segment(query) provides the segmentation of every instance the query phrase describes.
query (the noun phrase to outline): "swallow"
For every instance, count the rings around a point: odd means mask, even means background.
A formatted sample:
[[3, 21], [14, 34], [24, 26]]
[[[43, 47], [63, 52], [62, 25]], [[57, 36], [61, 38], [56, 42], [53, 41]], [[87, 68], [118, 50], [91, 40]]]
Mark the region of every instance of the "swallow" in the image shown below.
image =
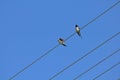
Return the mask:
[[58, 41], [61, 45], [66, 46], [64, 43], [64, 40], [61, 38], [60, 37]]
[[75, 25], [75, 29], [77, 34], [82, 37], [80, 31], [80, 27], [79, 29], [78, 25]]

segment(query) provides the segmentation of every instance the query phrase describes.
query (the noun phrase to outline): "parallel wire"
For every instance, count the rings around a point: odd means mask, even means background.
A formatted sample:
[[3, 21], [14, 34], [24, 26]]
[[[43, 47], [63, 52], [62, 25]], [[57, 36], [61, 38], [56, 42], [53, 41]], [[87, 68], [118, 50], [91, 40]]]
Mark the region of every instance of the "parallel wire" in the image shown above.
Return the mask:
[[[87, 27], [87, 26], [95, 21], [102, 16], [113, 8], [118, 4], [120, 3], [120, 0], [114, 4], [103, 12], [99, 15], [94, 18], [82, 27], [81, 26], [81, 30], [82, 30]], [[71, 38], [71, 37], [75, 35], [76, 32], [74, 32], [74, 33], [69, 36], [69, 37], [64, 40], [67, 40]]]
[[85, 71], [83, 72], [73, 79], [74, 80], [76, 80], [91, 70], [97, 66], [102, 63], [106, 60], [113, 56], [115, 54], [120, 51], [120, 49], [119, 49], [115, 51], [111, 54], [100, 61]]
[[108, 39], [97, 46], [93, 49], [88, 52], [84, 55], [72, 63], [63, 69], [59, 72], [57, 73], [48, 80], [51, 80], [53, 79], [63, 72], [72, 66], [77, 63], [90, 54], [102, 46], [106, 43], [114, 38], [120, 34], [120, 32], [117, 33]]
[[24, 71], [35, 63], [44, 57], [49, 53], [58, 47], [60, 44], [57, 44], [57, 45], [46, 52], [46, 53], [39, 57], [31, 63], [22, 69], [10, 78], [9, 80], [11, 80]]
[[[22, 69], [18, 72], [13, 75], [13, 76], [8, 79], [11, 80], [17, 76], [31, 66], [35, 63], [40, 60], [52, 51], [57, 48], [60, 44], [56, 44], [58, 45], [54, 45], [56, 46], [52, 48], [45, 53], [41, 56], [36, 59], [31, 63]], [[120, 1], [119, 1], [112, 6], [99, 15], [95, 18], [82, 27], [81, 30], [82, 30], [86, 27], [93, 22], [106, 13], [119, 3], [120, 3]], [[74, 33], [67, 37], [65, 40], [66, 41], [76, 34], [76, 32], [74, 32]]]
[[[92, 20], [83, 26], [81, 29], [82, 30], [90, 24], [97, 20], [99, 18], [106, 13], [113, 8], [118, 4], [120, 3], [120, 0], [114, 4], [103, 12]], [[68, 68], [70, 67], [67, 67], [65, 68], [59, 72], [57, 73], [48, 80], [51, 80], [57, 76], [61, 73], [63, 72]], [[65, 41], [69, 39], [73, 36], [74, 36], [76, 32], [74, 32], [74, 33], [69, 36], [69, 37], [65, 39]], [[69, 66], [70, 66], [70, 65], [69, 64]]]
[[118, 4], [120, 3], [120, 0], [114, 4], [103, 12], [92, 20], [82, 27], [81, 29], [83, 29], [93, 22], [99, 18], [103, 15], [114, 7]]
[[119, 65], [120, 65], [120, 62], [118, 62], [118, 63], [114, 65], [102, 73], [97, 76], [92, 80], [94, 80], [98, 79], [100, 77], [114, 68]]

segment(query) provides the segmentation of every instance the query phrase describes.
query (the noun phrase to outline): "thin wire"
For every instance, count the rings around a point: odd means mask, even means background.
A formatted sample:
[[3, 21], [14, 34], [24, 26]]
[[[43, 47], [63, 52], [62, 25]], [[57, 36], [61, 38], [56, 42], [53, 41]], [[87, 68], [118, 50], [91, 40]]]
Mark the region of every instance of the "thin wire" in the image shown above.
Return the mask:
[[[82, 30], [90, 24], [92, 23], [102, 16], [113, 8], [118, 4], [120, 3], [120, 0], [114, 4], [103, 12], [101, 14], [97, 16], [89, 22], [82, 27], [81, 30]], [[69, 39], [77, 33], [75, 32], [73, 33], [68, 37], [65, 39], [65, 41]]]
[[[114, 4], [103, 12], [92, 20], [83, 26], [81, 29], [82, 30], [90, 24], [102, 16], [113, 8], [118, 4], [120, 3], [120, 0]], [[68, 37], [64, 40], [66, 41], [76, 34], [76, 32], [73, 33]], [[50, 80], [51, 80], [62, 72], [64, 71], [61, 71], [59, 72], [49, 79]], [[67, 68], [67, 67], [66, 66], [66, 68]]]
[[[59, 46], [61, 44], [57, 44], [57, 45], [49, 50], [41, 56], [39, 57], [30, 64], [22, 69], [11, 77], [9, 80], [11, 80], [24, 71], [35, 63], [40, 60], [53, 50]], [[80, 29], [82, 30], [83, 29], [91, 23], [93, 22], [107, 12], [120, 2], [119, 0], [118, 2], [109, 8], [98, 16], [85, 25]], [[74, 33], [67, 37], [65, 40], [66, 41], [76, 34], [76, 32], [74, 32]]]
[[118, 4], [120, 3], [120, 0], [114, 4], [106, 10], [96, 17], [85, 25], [80, 29], [83, 29], [96, 20], [103, 15], [114, 7]]
[[114, 38], [118, 35], [120, 34], [120, 32], [117, 33], [108, 39], [97, 46], [93, 49], [88, 52], [84, 55], [72, 63], [63, 69], [59, 72], [52, 76], [49, 80], [51, 80], [56, 77], [63, 72], [75, 64], [80, 61], [87, 56], [102, 46], [106, 43]]
[[46, 52], [46, 53], [39, 57], [31, 63], [22, 69], [11, 77], [9, 80], [11, 80], [24, 71], [35, 63], [44, 57], [49, 53], [58, 47], [60, 44], [57, 44], [57, 45]]
[[118, 62], [118, 63], [114, 65], [102, 73], [97, 76], [92, 80], [94, 80], [98, 79], [98, 78], [111, 70], [117, 66], [120, 65], [120, 62]]
[[119, 49], [115, 51], [111, 54], [100, 61], [85, 71], [83, 72], [73, 79], [74, 80], [76, 80], [91, 70], [106, 60], [111, 57], [115, 54], [120, 51], [120, 49]]
[[64, 40], [66, 41], [76, 34], [76, 32], [73, 33]]

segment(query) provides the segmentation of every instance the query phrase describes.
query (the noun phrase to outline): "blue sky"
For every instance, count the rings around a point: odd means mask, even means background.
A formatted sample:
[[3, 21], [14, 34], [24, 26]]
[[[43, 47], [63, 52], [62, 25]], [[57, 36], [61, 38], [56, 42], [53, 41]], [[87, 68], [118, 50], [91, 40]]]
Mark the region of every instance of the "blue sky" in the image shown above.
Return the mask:
[[[17, 72], [26, 66], [34, 60], [52, 47], [59, 43], [57, 41], [59, 37], [65, 38], [74, 32], [74, 25], [77, 24], [81, 27], [112, 5], [119, 0], [108, 0], [110, 1], [102, 0], [58, 0], [60, 1], [54, 0], [0, 0], [0, 38], [1, 36], [0, 43], [0, 52], [1, 56], [0, 57], [0, 80], [7, 80]], [[75, 35], [70, 39], [66, 42], [67, 47], [60, 46], [53, 51], [48, 55], [16, 77], [15, 76], [14, 80], [47, 80], [56, 73], [61, 70], [68, 65], [95, 47], [99, 44], [107, 39], [111, 36], [120, 31], [120, 17], [119, 19], [120, 13], [120, 4], [119, 4], [107, 13], [81, 31], [83, 37], [82, 39], [76, 35]], [[119, 35], [87, 57], [61, 74], [53, 80], [72, 80], [76, 76], [90, 67], [111, 53], [120, 48], [119, 42], [120, 40], [120, 35]], [[120, 61], [119, 52], [89, 72], [78, 79], [79, 80], [92, 80], [94, 77], [110, 67], [119, 61]], [[120, 66], [118, 66], [106, 74], [100, 77], [98, 80], [117, 80], [120, 76]]]

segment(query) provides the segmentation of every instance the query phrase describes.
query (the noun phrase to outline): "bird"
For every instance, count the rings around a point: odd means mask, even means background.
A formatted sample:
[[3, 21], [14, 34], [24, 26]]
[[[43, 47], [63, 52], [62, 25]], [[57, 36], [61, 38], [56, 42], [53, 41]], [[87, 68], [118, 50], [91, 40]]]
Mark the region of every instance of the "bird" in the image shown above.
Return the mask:
[[77, 34], [82, 37], [80, 31], [80, 29], [78, 25], [75, 25], [75, 29]]
[[60, 37], [58, 41], [61, 45], [66, 46], [64, 43], [64, 39], [61, 38]]

